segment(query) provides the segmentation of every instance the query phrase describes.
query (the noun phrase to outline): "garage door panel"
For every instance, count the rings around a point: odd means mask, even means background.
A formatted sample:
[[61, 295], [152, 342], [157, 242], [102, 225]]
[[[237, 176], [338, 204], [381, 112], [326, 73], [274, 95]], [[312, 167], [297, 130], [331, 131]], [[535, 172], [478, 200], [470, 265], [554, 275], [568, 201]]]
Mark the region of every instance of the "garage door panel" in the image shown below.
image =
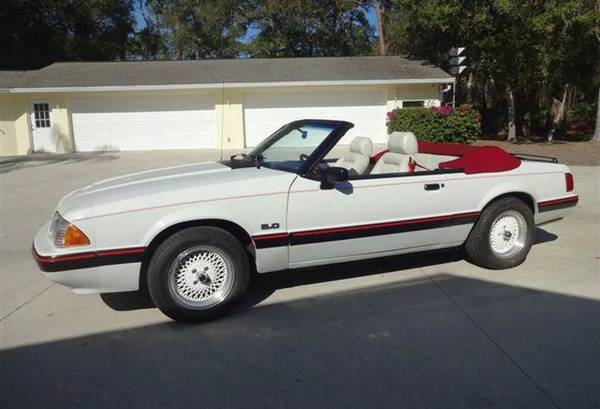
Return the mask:
[[213, 97], [208, 95], [174, 96], [87, 98], [73, 101], [72, 118], [75, 143], [77, 151], [118, 150], [200, 149], [216, 147], [216, 116]]
[[342, 144], [349, 144], [354, 136], [367, 136], [377, 143], [384, 143], [388, 140], [385, 124], [386, 104], [384, 91], [337, 91], [335, 92], [307, 92], [285, 93], [249, 93], [244, 95], [244, 109], [246, 142], [247, 146], [255, 146], [280, 127], [289, 122], [300, 119], [329, 119], [350, 121], [355, 124], [355, 128], [351, 129], [342, 140]]

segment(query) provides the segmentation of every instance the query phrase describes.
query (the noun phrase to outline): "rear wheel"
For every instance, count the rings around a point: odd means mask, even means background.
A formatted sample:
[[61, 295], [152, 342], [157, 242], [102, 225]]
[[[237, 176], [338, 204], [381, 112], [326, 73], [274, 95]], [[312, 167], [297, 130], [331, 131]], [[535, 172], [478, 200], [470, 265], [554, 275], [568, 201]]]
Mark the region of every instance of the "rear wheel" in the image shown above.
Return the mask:
[[528, 205], [521, 200], [514, 197], [505, 197], [494, 202], [484, 209], [479, 219], [473, 228], [465, 244], [465, 250], [470, 260], [476, 264], [486, 268], [497, 269], [502, 269], [514, 267], [522, 263], [525, 259], [533, 243], [533, 231], [535, 226], [532, 212]]
[[231, 306], [247, 289], [249, 280], [249, 262], [247, 254], [239, 241], [227, 231], [213, 227], [193, 227], [179, 232], [170, 237], [159, 246], [151, 259], [148, 269], [148, 289], [155, 304], [164, 314], [177, 321], [198, 322], [213, 319], [225, 313]]

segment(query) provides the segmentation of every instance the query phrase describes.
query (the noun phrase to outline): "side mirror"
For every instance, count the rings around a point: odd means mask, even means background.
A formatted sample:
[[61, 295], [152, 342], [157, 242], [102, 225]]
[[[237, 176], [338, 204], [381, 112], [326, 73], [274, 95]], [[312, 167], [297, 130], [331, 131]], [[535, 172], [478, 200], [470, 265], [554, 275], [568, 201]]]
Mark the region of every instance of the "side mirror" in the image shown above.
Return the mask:
[[325, 190], [330, 190], [334, 188], [336, 182], [343, 182], [348, 181], [349, 177], [347, 169], [340, 167], [330, 167], [324, 168], [321, 172], [321, 180], [320, 189]]

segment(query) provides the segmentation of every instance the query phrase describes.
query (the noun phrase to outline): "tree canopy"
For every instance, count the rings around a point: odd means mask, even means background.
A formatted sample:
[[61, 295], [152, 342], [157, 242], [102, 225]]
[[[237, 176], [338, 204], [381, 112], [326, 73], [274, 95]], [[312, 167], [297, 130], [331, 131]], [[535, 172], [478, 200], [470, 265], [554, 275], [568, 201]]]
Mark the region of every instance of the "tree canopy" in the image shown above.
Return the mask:
[[[468, 68], [458, 79], [459, 102], [469, 102], [479, 109], [491, 132], [506, 130], [513, 138], [521, 125], [529, 122], [546, 125], [552, 135], [570, 109], [593, 113], [597, 103], [600, 78], [600, 0], [388, 0], [376, 1], [352, 0], [125, 0], [5, 0], [0, 11], [0, 69], [35, 69], [56, 61], [74, 61], [327, 56], [369, 55], [387, 49], [387, 54], [403, 54], [445, 67], [445, 52], [452, 46], [466, 46]], [[369, 19], [374, 9], [382, 11], [383, 34], [376, 32], [374, 22]], [[383, 37], [383, 44], [377, 45], [378, 37]]]
[[56, 61], [82, 60], [94, 61], [122, 59], [126, 56], [134, 23], [131, 0], [88, 0], [84, 2], [76, 0], [4, 0], [0, 9], [0, 68], [19, 69], [39, 68]]
[[[389, 49], [394, 53], [406, 53], [415, 57], [427, 59], [437, 64], [444, 65], [444, 52], [452, 46], [465, 46], [469, 69], [460, 77], [459, 85], [463, 87], [462, 100], [474, 103], [484, 112], [486, 108], [502, 110], [507, 106], [506, 115], [514, 114], [512, 129], [509, 121], [509, 134], [516, 131], [514, 121], [524, 122], [524, 118], [544, 116], [554, 102], [572, 106], [578, 102], [592, 104], [598, 92], [600, 59], [599, 13], [597, 0], [494, 0], [472, 1], [450, 0], [393, 0], [386, 3], [385, 24]], [[548, 118], [537, 118], [543, 123]]]
[[248, 15], [250, 23], [256, 34], [248, 43], [247, 51], [249, 55], [259, 57], [341, 56], [370, 54], [372, 48], [373, 30], [369, 24], [366, 12], [369, 1], [335, 1], [325, 2], [317, 0], [291, 0], [284, 2], [276, 0], [258, 0], [253, 2], [252, 10]]

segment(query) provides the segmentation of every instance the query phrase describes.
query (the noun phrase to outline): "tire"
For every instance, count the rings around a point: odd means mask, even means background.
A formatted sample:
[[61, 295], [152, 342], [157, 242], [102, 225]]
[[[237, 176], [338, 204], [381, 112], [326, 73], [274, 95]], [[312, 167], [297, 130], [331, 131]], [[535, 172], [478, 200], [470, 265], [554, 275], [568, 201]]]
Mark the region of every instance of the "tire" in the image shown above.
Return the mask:
[[493, 202], [484, 209], [475, 225], [471, 231], [464, 245], [465, 251], [469, 260], [475, 264], [485, 268], [494, 269], [505, 269], [514, 267], [519, 265], [525, 260], [533, 242], [533, 233], [535, 225], [532, 212], [529, 206], [521, 200], [514, 197], [504, 197]]
[[249, 258], [241, 243], [230, 233], [222, 229], [214, 227], [193, 227], [178, 232], [166, 239], [155, 251], [148, 266], [147, 280], [149, 293], [155, 305], [167, 316], [176, 321], [192, 323], [210, 320], [226, 314], [235, 301], [246, 292], [249, 282]]

